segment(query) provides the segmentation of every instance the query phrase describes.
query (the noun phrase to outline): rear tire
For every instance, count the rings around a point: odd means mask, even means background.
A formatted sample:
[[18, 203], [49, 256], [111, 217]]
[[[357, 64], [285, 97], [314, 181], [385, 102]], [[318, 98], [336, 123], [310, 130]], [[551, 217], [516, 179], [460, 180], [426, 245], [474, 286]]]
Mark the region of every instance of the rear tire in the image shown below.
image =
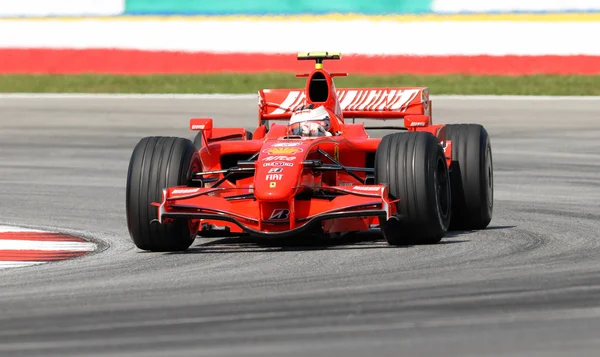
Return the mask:
[[435, 136], [427, 132], [408, 132], [391, 134], [383, 137], [376, 152], [375, 161], [375, 181], [379, 184], [387, 184], [391, 198], [400, 200], [397, 204], [398, 214], [387, 221], [382, 217], [380, 224], [384, 236], [390, 245], [436, 244], [446, 235], [450, 220], [451, 199], [449, 178], [447, 165], [442, 147]]
[[486, 228], [492, 219], [493, 209], [493, 166], [491, 144], [488, 134], [484, 127], [478, 124], [453, 124], [446, 126], [446, 139], [452, 141], [452, 162], [450, 168], [450, 176], [452, 191], [452, 216], [450, 228], [454, 230], [473, 230]]
[[162, 202], [162, 189], [174, 186], [187, 185], [193, 160], [199, 160], [197, 152], [192, 142], [188, 139], [171, 137], [146, 137], [137, 144], [131, 156], [128, 172], [126, 191], [126, 201], [127, 223], [131, 239], [139, 249], [153, 251], [184, 251], [194, 242], [195, 234], [191, 234], [187, 220], [180, 220], [165, 224], [152, 221], [158, 218], [158, 208], [150, 204], [154, 202]]

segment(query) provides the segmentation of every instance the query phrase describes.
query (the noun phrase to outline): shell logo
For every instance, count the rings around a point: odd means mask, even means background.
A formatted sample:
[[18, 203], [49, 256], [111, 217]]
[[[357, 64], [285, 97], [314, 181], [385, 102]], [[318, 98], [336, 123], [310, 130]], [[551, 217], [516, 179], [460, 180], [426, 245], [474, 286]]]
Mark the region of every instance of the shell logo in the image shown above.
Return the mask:
[[271, 155], [280, 155], [293, 154], [304, 151], [300, 148], [288, 147], [277, 147], [275, 148], [271, 148], [263, 150], [263, 153], [267, 153]]

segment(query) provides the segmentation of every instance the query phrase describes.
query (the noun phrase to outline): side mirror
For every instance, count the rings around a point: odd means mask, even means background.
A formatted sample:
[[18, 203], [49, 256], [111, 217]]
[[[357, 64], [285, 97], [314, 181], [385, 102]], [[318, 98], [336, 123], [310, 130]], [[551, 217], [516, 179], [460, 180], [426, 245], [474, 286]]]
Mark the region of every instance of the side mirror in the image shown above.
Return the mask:
[[190, 119], [190, 130], [197, 131], [202, 131], [205, 138], [208, 139], [212, 137], [213, 122], [213, 118], [194, 118]]
[[202, 140], [205, 147], [209, 146], [208, 145], [208, 141], [212, 136], [213, 122], [213, 118], [191, 118], [190, 121], [190, 130], [197, 131], [202, 131]]

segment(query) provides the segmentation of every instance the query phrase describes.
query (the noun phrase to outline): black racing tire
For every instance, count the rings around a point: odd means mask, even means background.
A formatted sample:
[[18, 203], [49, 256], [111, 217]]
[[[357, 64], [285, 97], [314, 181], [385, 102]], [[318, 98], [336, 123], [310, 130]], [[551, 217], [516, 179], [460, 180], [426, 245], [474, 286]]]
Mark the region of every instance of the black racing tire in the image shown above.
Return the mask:
[[375, 183], [388, 185], [389, 194], [392, 199], [400, 199], [397, 203], [398, 214], [387, 220], [380, 218], [380, 227], [385, 238], [390, 245], [403, 245], [434, 244], [439, 243], [447, 233], [450, 221], [451, 198], [448, 168], [442, 146], [437, 137], [427, 132], [407, 132], [390, 134], [383, 137], [377, 149], [375, 157]]
[[158, 219], [158, 208], [152, 205], [152, 202], [162, 202], [162, 189], [173, 186], [186, 185], [189, 181], [192, 162], [198, 155], [192, 142], [186, 138], [164, 137], [145, 137], [137, 144], [131, 156], [128, 170], [126, 190], [126, 205], [127, 223], [131, 239], [138, 248], [143, 250], [160, 252], [171, 251], [185, 251], [194, 242], [195, 234], [191, 234], [187, 220], [178, 220], [170, 223], [162, 224], [152, 220]]
[[472, 230], [485, 229], [491, 221], [493, 213], [493, 164], [491, 142], [488, 133], [482, 125], [476, 124], [447, 124], [446, 129], [446, 139], [452, 141], [452, 162], [450, 168], [450, 178], [452, 190], [452, 214], [450, 230]]
[[[200, 150], [204, 145], [204, 143], [202, 139], [202, 131], [199, 131], [194, 138], [193, 143], [197, 150]], [[252, 132], [246, 130], [246, 140], [252, 140]], [[241, 140], [241, 138], [235, 138], [237, 139], [232, 139], [235, 140]]]

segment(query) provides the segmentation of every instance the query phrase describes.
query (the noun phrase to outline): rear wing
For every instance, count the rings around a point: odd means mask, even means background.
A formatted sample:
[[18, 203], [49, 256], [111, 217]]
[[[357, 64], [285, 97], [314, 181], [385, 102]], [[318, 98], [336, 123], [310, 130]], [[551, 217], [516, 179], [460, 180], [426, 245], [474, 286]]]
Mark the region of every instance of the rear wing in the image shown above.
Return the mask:
[[[402, 119], [407, 115], [418, 114], [431, 115], [431, 104], [427, 87], [416, 87], [412, 88], [345, 88], [336, 90], [338, 99], [344, 118], [397, 119]], [[290, 118], [294, 110], [306, 104], [306, 95], [304, 89], [266, 89], [259, 91], [259, 121], [266, 120], [286, 120]]]

